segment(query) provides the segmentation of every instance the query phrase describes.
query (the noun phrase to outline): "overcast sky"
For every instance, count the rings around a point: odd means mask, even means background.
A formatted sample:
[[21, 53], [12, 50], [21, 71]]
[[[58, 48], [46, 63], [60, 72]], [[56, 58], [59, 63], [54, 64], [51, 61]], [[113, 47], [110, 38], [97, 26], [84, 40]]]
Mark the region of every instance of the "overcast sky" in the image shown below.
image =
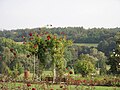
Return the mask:
[[0, 29], [15, 29], [20, 28], [18, 29], [25, 28], [33, 28], [40, 27], [44, 26], [48, 24], [52, 24], [54, 28], [55, 27], [63, 26], [61, 27], [74, 26], [83, 26], [84, 28], [103, 27], [109, 28], [120, 27], [120, 0], [0, 0]]

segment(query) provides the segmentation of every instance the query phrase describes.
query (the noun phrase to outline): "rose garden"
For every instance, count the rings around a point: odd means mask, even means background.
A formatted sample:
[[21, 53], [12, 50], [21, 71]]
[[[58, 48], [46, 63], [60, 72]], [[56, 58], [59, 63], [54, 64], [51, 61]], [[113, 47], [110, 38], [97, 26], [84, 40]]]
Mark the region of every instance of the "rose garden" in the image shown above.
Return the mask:
[[[41, 33], [35, 32], [30, 32], [26, 38], [23, 34], [22, 39], [24, 40], [22, 44], [17, 44], [14, 42], [3, 38], [4, 40], [3, 41], [9, 46], [6, 48], [4, 48], [4, 51], [0, 57], [1, 63], [0, 63], [2, 67], [1, 69], [0, 82], [0, 90], [120, 90], [120, 79], [119, 74], [113, 75], [114, 74], [106, 75], [100, 75], [100, 69], [102, 68], [96, 68], [95, 65], [95, 61], [92, 61], [92, 58], [85, 56], [81, 54], [80, 60], [76, 60], [69, 63], [70, 53], [71, 50], [75, 52], [74, 48], [70, 48], [74, 45], [72, 40], [68, 40], [66, 34], [63, 33], [65, 32], [61, 32], [61, 35], [54, 34], [47, 32], [39, 32]], [[116, 55], [116, 51], [111, 54], [111, 59], [116, 58], [114, 59], [119, 59]], [[120, 65], [117, 66], [117, 70], [119, 73], [120, 66], [119, 68]]]

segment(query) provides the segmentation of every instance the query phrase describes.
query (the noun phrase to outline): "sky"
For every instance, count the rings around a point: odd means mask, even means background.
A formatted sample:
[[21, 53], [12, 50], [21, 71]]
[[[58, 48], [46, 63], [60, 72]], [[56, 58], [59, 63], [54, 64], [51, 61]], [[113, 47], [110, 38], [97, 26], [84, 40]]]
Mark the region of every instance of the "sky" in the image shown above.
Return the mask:
[[16, 29], [33, 28], [40, 27], [44, 27], [44, 26], [52, 24], [53, 27], [74, 27], [79, 27], [83, 26], [85, 28], [91, 28], [95, 27], [100, 28], [102, 27], [107, 28], [111, 28], [120, 27], [120, 0], [0, 0], [0, 29], [8, 29], [6, 30]]

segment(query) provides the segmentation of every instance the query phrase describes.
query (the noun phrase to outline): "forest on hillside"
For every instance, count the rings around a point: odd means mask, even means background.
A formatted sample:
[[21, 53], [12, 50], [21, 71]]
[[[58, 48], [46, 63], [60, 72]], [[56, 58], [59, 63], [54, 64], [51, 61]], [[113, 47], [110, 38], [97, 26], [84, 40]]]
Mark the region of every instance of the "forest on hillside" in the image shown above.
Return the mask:
[[42, 27], [44, 28], [40, 28], [26, 29], [22, 29], [10, 30], [6, 30], [0, 31], [0, 37], [5, 37], [13, 40], [17, 42], [19, 42], [23, 41], [22, 36], [23, 36], [27, 37], [28, 33], [33, 32], [37, 32], [39, 33], [44, 31], [46, 33], [51, 33], [55, 34], [54, 33], [59, 35], [63, 34], [68, 36], [67, 37], [68, 39], [72, 39], [74, 42], [75, 43], [99, 43], [101, 41], [109, 39], [115, 36], [116, 33], [120, 31], [120, 28], [92, 28], [86, 29], [82, 27], [67, 27], [61, 28], [63, 27], [54, 28], [50, 28]]

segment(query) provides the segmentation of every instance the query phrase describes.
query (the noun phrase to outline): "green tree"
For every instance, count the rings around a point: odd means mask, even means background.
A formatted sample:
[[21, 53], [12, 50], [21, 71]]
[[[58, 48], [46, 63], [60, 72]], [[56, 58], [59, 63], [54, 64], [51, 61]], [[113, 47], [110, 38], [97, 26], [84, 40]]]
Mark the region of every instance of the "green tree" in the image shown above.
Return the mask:
[[99, 60], [95, 57], [91, 56], [88, 54], [82, 54], [77, 58], [80, 60], [84, 60], [89, 61], [93, 64], [95, 65], [97, 63], [95, 62]]
[[81, 73], [83, 77], [84, 76], [88, 76], [87, 75], [95, 70], [95, 66], [97, 59], [92, 56], [91, 56], [88, 54], [81, 54], [78, 58], [76, 62], [75, 63], [75, 67], [74, 65], [76, 73]]
[[[53, 69], [54, 75], [54, 79], [55, 81], [56, 73], [56, 68], [58, 72], [59, 71], [60, 76], [63, 71], [65, 67], [65, 60], [64, 56], [65, 48], [73, 43], [72, 42], [71, 40], [66, 40], [66, 39], [65, 35], [64, 37], [57, 37], [57, 35], [53, 34], [46, 34], [46, 32], [45, 32], [41, 34], [33, 33], [29, 33], [29, 37], [30, 36], [28, 41], [27, 41], [26, 45], [28, 48], [28, 49], [34, 56], [35, 57], [37, 56], [39, 61], [39, 65], [43, 64], [43, 66], [46, 66], [46, 62], [48, 61], [47, 58], [49, 56], [53, 65], [54, 71]], [[35, 58], [34, 61], [35, 63]], [[35, 66], [34, 67], [35, 69]]]
[[96, 68], [99, 69], [100, 69], [100, 73], [101, 75], [106, 74], [106, 66], [107, 68], [106, 62], [107, 58], [103, 52], [96, 50], [98, 49], [92, 48], [90, 50], [90, 55], [94, 57], [95, 58], [97, 58], [96, 64]]
[[110, 71], [109, 69], [110, 73], [115, 74], [120, 74], [120, 40], [119, 38], [116, 42], [117, 46], [116, 44], [116, 47], [110, 55], [108, 59], [107, 64], [110, 65]]
[[99, 43], [97, 48], [99, 48], [97, 49], [107, 54], [108, 53], [108, 49], [109, 43], [105, 40], [103, 41], [102, 41]]
[[90, 61], [84, 60], [77, 60], [77, 62], [76, 62], [74, 67], [75, 67], [76, 74], [77, 73], [81, 73], [83, 77], [88, 75], [93, 72], [94, 72], [94, 66]]
[[116, 45], [115, 38], [113, 37], [111, 37], [107, 39], [100, 42], [99, 43], [97, 48], [99, 49], [97, 50], [104, 52], [106, 56], [109, 56], [110, 52], [114, 49], [115, 49]]

